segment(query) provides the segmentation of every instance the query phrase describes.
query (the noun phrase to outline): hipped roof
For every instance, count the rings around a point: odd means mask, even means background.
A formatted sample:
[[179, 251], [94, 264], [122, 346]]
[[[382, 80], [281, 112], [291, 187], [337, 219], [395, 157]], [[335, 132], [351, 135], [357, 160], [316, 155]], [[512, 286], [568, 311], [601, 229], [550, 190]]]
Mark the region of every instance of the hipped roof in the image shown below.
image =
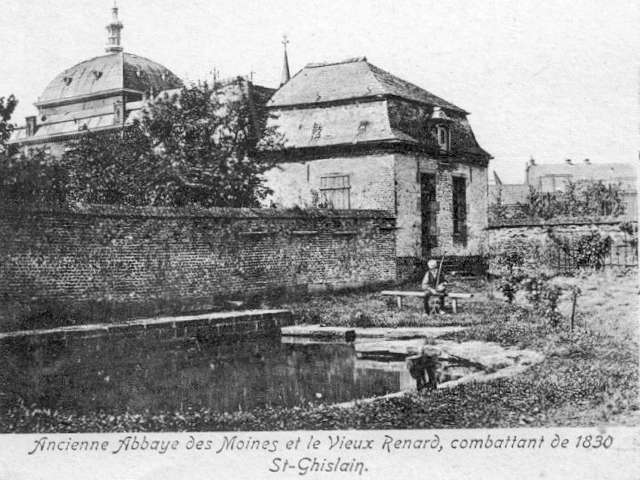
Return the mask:
[[318, 104], [337, 101], [380, 96], [394, 96], [421, 103], [436, 106], [463, 113], [467, 113], [461, 108], [368, 62], [365, 56], [339, 62], [331, 63], [312, 63], [307, 65], [301, 70], [276, 92], [267, 105], [271, 107], [279, 107], [310, 104]]

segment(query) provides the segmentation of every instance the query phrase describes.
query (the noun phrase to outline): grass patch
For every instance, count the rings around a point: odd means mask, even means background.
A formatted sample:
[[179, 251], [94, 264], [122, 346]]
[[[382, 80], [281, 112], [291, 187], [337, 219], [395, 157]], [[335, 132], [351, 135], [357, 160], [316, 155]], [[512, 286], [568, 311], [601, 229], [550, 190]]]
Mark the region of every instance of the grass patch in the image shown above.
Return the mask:
[[[406, 327], [429, 326], [472, 325], [481, 322], [494, 308], [493, 304], [488, 304], [475, 298], [471, 301], [464, 301], [459, 303], [460, 312], [456, 315], [448, 314], [426, 316], [424, 312], [422, 299], [409, 297], [404, 300], [405, 305], [402, 310], [398, 310], [394, 298], [381, 296], [379, 288], [374, 290], [348, 291], [312, 296], [304, 296], [295, 300], [285, 299], [278, 306], [290, 309], [295, 312], [299, 323], [318, 324], [345, 327]], [[484, 285], [478, 282], [471, 284], [453, 284], [451, 291], [481, 294]], [[420, 290], [419, 285], [411, 282], [393, 288], [400, 290]]]
[[294, 408], [263, 408], [246, 412], [220, 413], [205, 409], [185, 408], [179, 411], [102, 411], [85, 415], [21, 405], [0, 410], [0, 432], [210, 431], [247, 430], [449, 428], [506, 428], [523, 426], [557, 426], [640, 425], [639, 406], [636, 305], [623, 306], [622, 298], [637, 298], [636, 274], [614, 277], [617, 283], [609, 290], [611, 298], [599, 294], [608, 286], [606, 276], [612, 273], [561, 278], [557, 281], [577, 282], [590, 292], [590, 297], [579, 304], [581, 316], [575, 331], [569, 331], [567, 318], [554, 328], [522, 305], [508, 305], [499, 301], [463, 302], [464, 312], [455, 316], [422, 317], [420, 301], [398, 312], [373, 292], [349, 292], [302, 298], [288, 304], [306, 322], [348, 326], [357, 319], [353, 312], [363, 310], [373, 325], [454, 324], [468, 326], [465, 330], [451, 334], [447, 338], [460, 341], [481, 340], [533, 349], [544, 353], [545, 359], [517, 376], [488, 382], [472, 382], [455, 387], [341, 408], [316, 403]]

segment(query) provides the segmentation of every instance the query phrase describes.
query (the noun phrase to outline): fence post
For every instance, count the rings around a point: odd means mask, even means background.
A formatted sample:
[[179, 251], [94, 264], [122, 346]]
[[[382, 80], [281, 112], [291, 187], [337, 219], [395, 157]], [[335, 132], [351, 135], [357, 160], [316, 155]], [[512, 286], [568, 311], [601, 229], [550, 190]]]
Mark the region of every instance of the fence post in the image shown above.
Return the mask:
[[576, 306], [578, 293], [576, 289], [574, 289], [572, 293], [572, 298], [573, 302], [572, 303], [572, 310], [570, 324], [570, 330], [572, 333], [574, 329], [574, 325]]

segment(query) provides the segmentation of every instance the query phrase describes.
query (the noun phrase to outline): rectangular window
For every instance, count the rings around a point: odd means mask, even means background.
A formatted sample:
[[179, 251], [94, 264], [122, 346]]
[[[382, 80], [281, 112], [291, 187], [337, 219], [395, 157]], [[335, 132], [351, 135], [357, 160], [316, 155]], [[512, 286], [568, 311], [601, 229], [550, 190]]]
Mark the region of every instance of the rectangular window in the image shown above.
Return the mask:
[[466, 241], [467, 232], [466, 219], [466, 178], [462, 177], [453, 177], [453, 238], [462, 241]]
[[350, 179], [348, 175], [331, 175], [321, 177], [320, 182], [320, 187], [322, 202], [326, 208], [343, 209], [350, 209]]
[[423, 258], [427, 259], [431, 257], [432, 252], [438, 245], [438, 234], [437, 217], [439, 210], [439, 205], [437, 201], [437, 182], [435, 174], [425, 173], [420, 173], [420, 189], [421, 197], [420, 202], [421, 208], [422, 232], [422, 252]]

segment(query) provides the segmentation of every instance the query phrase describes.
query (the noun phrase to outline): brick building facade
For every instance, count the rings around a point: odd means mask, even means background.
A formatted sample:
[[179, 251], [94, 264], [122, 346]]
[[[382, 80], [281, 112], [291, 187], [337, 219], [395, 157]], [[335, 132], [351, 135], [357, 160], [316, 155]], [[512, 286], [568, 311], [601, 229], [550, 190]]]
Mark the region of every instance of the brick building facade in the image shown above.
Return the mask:
[[396, 218], [396, 253], [400, 267], [410, 269], [433, 255], [477, 255], [482, 253], [487, 222], [487, 165], [490, 157], [477, 143], [467, 119], [468, 112], [371, 64], [363, 57], [342, 62], [308, 65], [295, 75], [276, 92], [267, 105], [272, 116], [270, 121], [284, 135], [286, 149], [278, 154], [278, 166], [265, 176], [274, 193], [267, 202], [284, 207], [324, 206], [333, 208], [380, 209], [392, 212]]

